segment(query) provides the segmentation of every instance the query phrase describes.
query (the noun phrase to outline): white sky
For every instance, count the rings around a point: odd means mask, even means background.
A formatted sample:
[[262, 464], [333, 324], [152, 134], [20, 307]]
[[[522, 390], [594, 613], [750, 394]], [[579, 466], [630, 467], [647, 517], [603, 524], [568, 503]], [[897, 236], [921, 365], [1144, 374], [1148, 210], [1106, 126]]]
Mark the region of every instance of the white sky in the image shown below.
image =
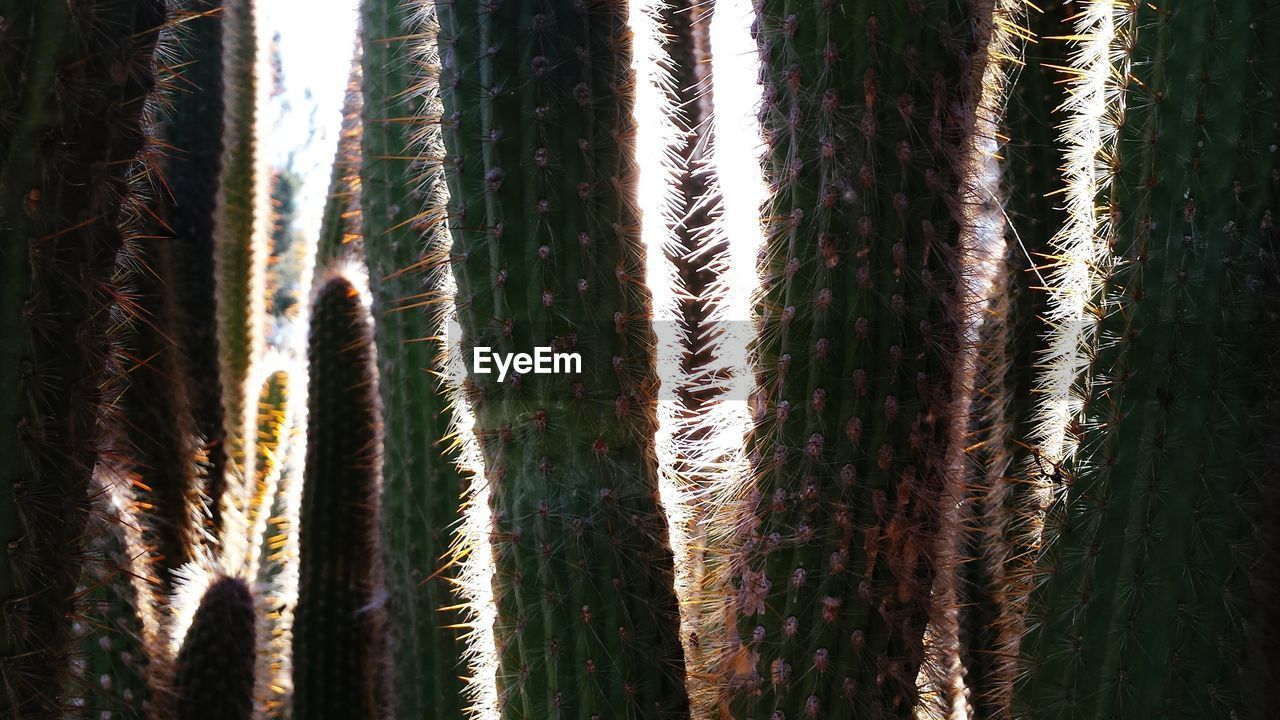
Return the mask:
[[269, 129], [264, 145], [265, 157], [272, 166], [281, 167], [287, 163], [290, 153], [294, 153], [294, 169], [304, 178], [299, 203], [298, 228], [310, 243], [317, 237], [330, 177], [330, 171], [341, 123], [341, 109], [354, 46], [356, 27], [356, 0], [259, 0], [257, 7], [265, 51], [274, 33], [279, 34], [285, 93], [273, 102], [265, 118]]

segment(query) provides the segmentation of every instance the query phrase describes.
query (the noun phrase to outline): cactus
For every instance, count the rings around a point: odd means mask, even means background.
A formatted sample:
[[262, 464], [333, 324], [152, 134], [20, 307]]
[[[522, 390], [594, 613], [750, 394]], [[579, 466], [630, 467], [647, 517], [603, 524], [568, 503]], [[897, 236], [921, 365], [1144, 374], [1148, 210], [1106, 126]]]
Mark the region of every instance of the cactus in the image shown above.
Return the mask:
[[373, 606], [375, 571], [372, 561], [377, 525], [377, 410], [373, 369], [373, 354], [367, 312], [354, 285], [339, 275], [321, 281], [312, 308], [309, 354], [311, 387], [317, 390], [309, 395], [307, 458], [301, 508], [301, 549], [298, 598], [293, 626], [293, 713], [297, 718], [380, 718], [378, 677], [380, 645], [378, 614]]
[[177, 46], [182, 84], [169, 98], [171, 119], [158, 129], [171, 150], [161, 169], [170, 193], [162, 197], [160, 217], [170, 230], [171, 240], [156, 244], [164, 256], [154, 269], [165, 280], [175, 311], [173, 338], [180, 348], [195, 427], [203, 443], [203, 491], [209, 500], [210, 525], [215, 528], [220, 524], [220, 499], [226, 463], [225, 416], [218, 362], [218, 346], [214, 278], [214, 219], [223, 157], [224, 101], [223, 58], [223, 0], [190, 0], [188, 15], [178, 17], [181, 39]]
[[1029, 448], [1037, 397], [1034, 392], [1035, 353], [1045, 332], [1046, 296], [1040, 267], [1051, 254], [1050, 238], [1066, 219], [1045, 182], [1062, 163], [1055, 128], [1058, 108], [1066, 98], [1058, 79], [1066, 59], [1066, 43], [1058, 35], [1064, 19], [1074, 14], [1073, 0], [1055, 0], [1029, 12], [1021, 70], [1013, 86], [1004, 122], [1005, 210], [1009, 222], [1002, 272], [995, 274], [991, 304], [985, 306], [969, 448], [978, 478], [967, 508], [969, 532], [963, 592], [968, 609], [964, 615], [963, 639], [970, 716], [978, 720], [1006, 719], [1013, 685], [1018, 671], [1017, 652], [1025, 631], [1025, 602], [1029, 589], [1026, 566], [1033, 553], [1041, 501], [1025, 470], [1033, 461]]
[[[1036, 450], [1039, 482], [1050, 495], [1023, 653], [1025, 679], [1016, 689], [1014, 711], [1043, 719], [1105, 716], [1229, 718], [1242, 711], [1238, 662], [1245, 636], [1241, 613], [1249, 604], [1253, 505], [1260, 497], [1258, 461], [1248, 450], [1260, 432], [1252, 413], [1263, 359], [1255, 326], [1265, 299], [1274, 296], [1275, 143], [1280, 61], [1274, 41], [1280, 7], [1261, 2], [1188, 4], [1086, 3], [1076, 28], [1082, 46], [1073, 58], [1072, 119], [1067, 126], [1070, 222], [1055, 240], [1063, 265], [1054, 288], [1057, 320], [1046, 356], [1055, 365], [1039, 382], [1051, 393]], [[1088, 309], [1071, 313], [1071, 272], [1087, 272]], [[1064, 371], [1082, 369], [1073, 388], [1054, 383], [1053, 370]], [[1083, 351], [1070, 347], [1077, 336], [1086, 343]]]
[[361, 54], [357, 46], [348, 83], [342, 111], [343, 121], [330, 179], [329, 192], [322, 219], [320, 236], [317, 242], [315, 263], [317, 267], [324, 267], [348, 253], [353, 242], [359, 241], [362, 222], [360, 212], [361, 129], [362, 99], [360, 86]]
[[483, 456], [493, 518], [498, 700], [503, 718], [534, 718], [563, 713], [581, 717], [679, 718], [688, 714], [666, 521], [659, 504], [653, 441], [657, 385], [649, 294], [644, 285], [645, 262], [636, 207], [632, 78], [626, 4], [618, 2], [576, 3], [549, 0], [531, 3], [493, 2], [476, 11], [457, 5], [437, 5], [442, 119], [456, 301], [464, 354], [481, 345], [503, 352], [529, 352], [538, 345], [581, 354], [581, 374], [559, 375], [469, 375], [464, 385]]
[[76, 621], [73, 632], [77, 646], [76, 675], [68, 689], [72, 704], [84, 718], [141, 717], [151, 706], [150, 698], [159, 678], [146, 640], [150, 632], [146, 626], [147, 608], [144, 595], [140, 593], [137, 580], [143, 570], [142, 557], [135, 557], [130, 547], [137, 547], [136, 538], [131, 543], [128, 520], [108, 502], [100, 502], [91, 515], [86, 535], [87, 555], [80, 594], [85, 600], [83, 616]]
[[129, 229], [136, 198], [130, 194], [143, 177], [138, 162], [146, 131], [145, 108], [155, 83], [152, 56], [167, 9], [162, 0], [121, 1], [94, 8], [13, 0], [0, 6], [0, 41], [6, 61], [0, 86], [0, 127], [5, 137], [0, 165], [0, 242], [7, 250], [0, 259], [0, 338], [0, 414], [9, 429], [0, 434], [0, 542], [8, 549], [0, 567], [0, 713], [18, 719], [53, 717], [58, 707], [57, 692], [66, 677], [71, 640], [70, 611], [80, 572], [89, 502], [89, 483], [101, 436], [115, 398], [109, 384], [120, 372], [112, 346], [118, 288], [112, 284], [116, 258]]
[[[410, 4], [393, 0], [366, 0], [361, 11], [362, 94], [360, 184], [363, 245], [371, 291], [383, 428], [381, 549], [389, 614], [397, 619], [397, 632], [389, 639], [393, 712], [398, 717], [462, 718], [466, 703], [458, 638], [461, 621], [457, 614], [449, 574], [441, 571], [463, 486], [462, 478], [445, 454], [449, 423], [448, 406], [432, 373], [440, 347], [430, 338], [437, 327], [444, 267], [441, 233], [418, 215], [423, 196], [414, 177], [412, 136], [432, 129], [414, 124], [413, 117], [431, 117], [430, 108], [422, 108], [415, 51], [421, 30], [410, 24], [413, 13]], [[426, 187], [428, 193], [439, 192], [435, 185]]]
[[244, 581], [227, 577], [214, 579], [205, 591], [187, 632], [176, 662], [175, 690], [178, 720], [248, 720], [251, 716], [254, 685], [254, 600]]
[[270, 538], [274, 535], [270, 520], [277, 515], [281, 467], [288, 444], [289, 420], [288, 414], [289, 376], [285, 370], [277, 370], [267, 375], [258, 394], [256, 427], [257, 431], [254, 443], [256, 458], [254, 467], [255, 481], [249, 505], [250, 513], [246, 523], [251, 537], [262, 539], [251, 546], [247, 565], [249, 573], [256, 575], [261, 562], [270, 555]]
[[[219, 509], [218, 522], [226, 522], [225, 513], [233, 510], [236, 521], [227, 536], [235, 537], [241, 533], [240, 516], [248, 513], [249, 491], [247, 487], [252, 481], [252, 416], [246, 405], [253, 368], [262, 350], [265, 285], [265, 240], [268, 222], [266, 177], [258, 163], [256, 119], [259, 93], [257, 34], [253, 0], [227, 0], [224, 13], [225, 143], [215, 224], [214, 257], [219, 358], [227, 443], [227, 457], [233, 468], [231, 477], [223, 476], [223, 488], [211, 489], [210, 500]], [[225, 553], [238, 554], [239, 548], [224, 548]]]
[[720, 700], [733, 718], [806, 718], [837, 711], [860, 717], [910, 717], [918, 705], [917, 675], [926, 657], [924, 630], [933, 613], [934, 578], [945, 570], [955, 529], [950, 507], [958, 486], [953, 460], [956, 427], [964, 428], [961, 297], [962, 205], [971, 191], [975, 120], [994, 17], [992, 5], [942, 2], [815, 4], [801, 10], [770, 2], [759, 5], [755, 28], [765, 72], [762, 114], [770, 188], [757, 315], [755, 425], [747, 445], [753, 483], [730, 491], [747, 496], [742, 516], [721, 517], [719, 534], [730, 536], [719, 568], [730, 594], [721, 608], [729, 635], [721, 651]]

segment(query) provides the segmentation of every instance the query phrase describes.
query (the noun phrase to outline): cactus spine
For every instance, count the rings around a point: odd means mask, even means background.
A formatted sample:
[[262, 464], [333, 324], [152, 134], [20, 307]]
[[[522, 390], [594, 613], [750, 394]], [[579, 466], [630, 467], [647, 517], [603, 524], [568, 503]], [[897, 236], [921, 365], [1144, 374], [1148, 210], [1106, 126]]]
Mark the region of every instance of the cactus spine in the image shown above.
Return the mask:
[[[1083, 39], [1072, 64], [1076, 73], [1067, 135], [1072, 221], [1056, 240], [1061, 255], [1090, 273], [1087, 316], [1061, 314], [1047, 358], [1060, 366], [1074, 359], [1053, 356], [1069, 337], [1081, 336], [1087, 342], [1073, 394], [1059, 401], [1064, 416], [1039, 438], [1040, 481], [1051, 495], [1023, 654], [1027, 674], [1016, 692], [1014, 710], [1040, 718], [1125, 717], [1233, 718], [1240, 710], [1239, 664], [1252, 540], [1250, 506], [1259, 499], [1257, 461], [1246, 449], [1258, 433], [1252, 413], [1262, 357], [1255, 327], [1263, 299], [1274, 295], [1278, 281], [1267, 259], [1274, 256], [1275, 168], [1280, 60], [1274, 38], [1280, 9], [1272, 1], [1165, 4], [1085, 2], [1075, 34]], [[1108, 98], [1107, 113], [1098, 114], [1090, 92]], [[1063, 393], [1050, 374], [1041, 385]], [[1061, 289], [1053, 300], [1066, 306]]]
[[416, 126], [412, 119], [431, 116], [418, 85], [416, 44], [425, 44], [424, 29], [413, 26], [413, 4], [392, 0], [368, 0], [362, 4], [362, 112], [360, 185], [364, 250], [371, 289], [383, 424], [381, 545], [390, 614], [400, 619], [390, 643], [394, 714], [399, 717], [461, 718], [466, 705], [458, 640], [459, 617], [446, 609], [455, 605], [449, 576], [441, 571], [464, 481], [450, 460], [444, 457], [449, 420], [446, 400], [438, 390], [433, 372], [440, 346], [430, 338], [440, 324], [441, 274], [446, 271], [438, 228], [432, 219], [417, 215], [424, 203], [414, 176], [412, 136], [432, 131], [431, 125]]
[[731, 538], [719, 571], [731, 588], [723, 613], [729, 636], [722, 650], [721, 700], [733, 718], [809, 718], [835, 712], [860, 717], [910, 717], [917, 704], [917, 675], [926, 657], [924, 630], [932, 609], [933, 580], [950, 558], [954, 519], [948, 515], [957, 487], [950, 439], [962, 415], [959, 294], [960, 218], [971, 178], [961, 176], [975, 147], [976, 116], [994, 4], [931, 1], [818, 3], [799, 8], [775, 2], [760, 3], [755, 27], [765, 71], [762, 115], [770, 190], [757, 312], [755, 424], [747, 446], [751, 473], [742, 516], [722, 519]]
[[298, 599], [293, 627], [293, 714], [299, 719], [338, 718], [376, 718], [382, 716], [378, 691], [379, 613], [371, 606], [376, 576], [371, 561], [376, 540], [377, 506], [377, 406], [367, 312], [355, 287], [347, 279], [335, 276], [321, 283], [312, 308], [310, 343], [310, 387], [317, 389], [309, 395], [307, 458], [301, 508], [301, 549]]
[[528, 352], [537, 345], [582, 354], [581, 374], [558, 375], [470, 376], [464, 381], [491, 495], [495, 580], [498, 703], [504, 718], [538, 718], [562, 713], [582, 717], [678, 718], [688, 715], [666, 522], [657, 500], [658, 480], [653, 444], [657, 395], [653, 333], [635, 193], [633, 79], [625, 2], [576, 3], [546, 0], [532, 3], [494, 2], [478, 7], [438, 4], [440, 81], [453, 265], [463, 352], [484, 345], [501, 352]]
[[255, 619], [253, 598], [245, 582], [233, 578], [223, 577], [214, 580], [205, 591], [184, 639], [177, 660], [176, 675], [177, 717], [181, 720], [250, 720], [254, 686]]
[[0, 413], [8, 430], [0, 434], [0, 542], [8, 549], [0, 565], [0, 713], [18, 719], [54, 717], [58, 709], [57, 692], [66, 678], [73, 596], [80, 578], [91, 474], [113, 398], [108, 383], [120, 373], [112, 346], [115, 262], [132, 212], [131, 183], [140, 181], [138, 158], [145, 139], [145, 106], [155, 83], [152, 56], [167, 8], [161, 0], [114, 2], [99, 7], [11, 0], [0, 6], [0, 45], [5, 46], [0, 95], [0, 121], [5, 137], [0, 167], [0, 269], [0, 384], [5, 388]]

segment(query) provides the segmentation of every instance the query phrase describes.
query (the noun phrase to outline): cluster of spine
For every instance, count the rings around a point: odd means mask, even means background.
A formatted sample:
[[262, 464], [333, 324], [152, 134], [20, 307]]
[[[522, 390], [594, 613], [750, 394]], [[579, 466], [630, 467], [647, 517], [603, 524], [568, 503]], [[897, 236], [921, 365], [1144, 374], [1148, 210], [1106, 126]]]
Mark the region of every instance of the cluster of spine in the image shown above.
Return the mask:
[[503, 718], [584, 717], [678, 718], [688, 715], [667, 524], [661, 508], [654, 445], [658, 378], [636, 198], [632, 68], [626, 5], [620, 2], [504, 1], [475, 6], [439, 5], [437, 11], [444, 160], [461, 351], [485, 345], [499, 352], [528, 352], [537, 345], [581, 354], [581, 372], [554, 375], [514, 374], [499, 383], [495, 374], [467, 376], [463, 387], [483, 456], [491, 510], [498, 708]]
[[747, 446], [751, 482], [738, 489], [742, 513], [721, 520], [728, 545], [716, 563], [727, 591], [722, 608], [719, 692], [724, 714], [743, 720], [823, 717], [830, 713], [862, 717], [910, 717], [918, 703], [917, 675], [926, 658], [925, 627], [933, 608], [933, 582], [952, 537], [950, 500], [956, 492], [949, 439], [957, 422], [953, 383], [961, 350], [958, 260], [969, 182], [958, 174], [969, 160], [991, 24], [991, 5], [943, 1], [817, 3], [801, 8], [770, 1], [758, 4], [755, 31], [763, 64], [764, 97], [761, 112], [770, 187], [756, 314], [754, 424]]
[[378, 691], [379, 611], [373, 606], [378, 495], [378, 423], [373, 351], [367, 312], [355, 287], [346, 279], [336, 275], [320, 284], [312, 307], [309, 351], [311, 392], [308, 401], [307, 453], [300, 519], [301, 547], [297, 602], [293, 625], [293, 713], [302, 718], [376, 718], [382, 716]]
[[174, 677], [176, 716], [179, 720], [249, 720], [252, 713], [254, 685], [255, 611], [253, 598], [247, 585], [239, 579], [223, 577], [214, 580], [204, 592], [177, 656]]
[[[1259, 428], [1255, 408], [1264, 361], [1257, 329], [1265, 301], [1277, 291], [1274, 267], [1277, 127], [1280, 61], [1274, 41], [1280, 12], [1274, 2], [1131, 3], [1085, 2], [1075, 31], [1082, 47], [1073, 60], [1072, 117], [1063, 140], [1081, 155], [1068, 155], [1070, 180], [1091, 174], [1097, 184], [1071, 188], [1082, 193], [1065, 230], [1055, 241], [1063, 258], [1092, 247], [1087, 315], [1080, 330], [1058, 315], [1051, 350], [1067, 335], [1088, 340], [1072, 397], [1057, 404], [1073, 411], [1064, 419], [1045, 418], [1038, 455], [1049, 460], [1038, 478], [1051, 493], [1022, 648], [1022, 679], [1015, 691], [1013, 711], [1036, 718], [1123, 717], [1235, 718], [1242, 708], [1238, 665], [1247, 636], [1241, 619], [1251, 603], [1248, 582], [1254, 536], [1252, 511], [1260, 496]], [[1109, 103], [1104, 114], [1085, 101], [1091, 92]], [[1065, 364], [1072, 358], [1047, 356], [1048, 361]]]
[[[443, 568], [465, 481], [446, 454], [451, 419], [448, 402], [438, 390], [437, 365], [442, 346], [436, 336], [445, 308], [445, 281], [448, 270], [443, 222], [432, 201], [440, 195], [438, 142], [429, 142], [438, 132], [438, 105], [431, 93], [434, 53], [428, 52], [432, 2], [365, 0], [361, 10], [361, 143], [359, 178], [363, 248], [368, 271], [377, 355], [382, 428], [382, 492], [380, 545], [389, 615], [397, 618], [396, 631], [389, 639], [393, 713], [399, 717], [462, 718], [467, 701], [459, 643], [463, 620], [456, 611], [450, 571]], [[421, 168], [413, 162], [417, 143], [425, 139], [431, 147]]]
[[155, 83], [153, 52], [167, 13], [163, 0], [119, 0], [88, 5], [11, 1], [0, 6], [0, 44], [4, 61], [0, 83], [0, 242], [7, 250], [0, 258], [0, 384], [5, 388], [0, 413], [7, 430], [0, 434], [0, 541], [7, 550], [0, 564], [0, 713], [18, 719], [55, 717], [69, 664], [73, 596], [80, 581], [91, 474], [115, 399], [109, 387], [122, 371], [111, 337], [119, 318], [119, 289], [113, 284], [115, 267], [137, 199], [130, 193], [143, 174], [138, 161], [144, 143], [146, 106]]

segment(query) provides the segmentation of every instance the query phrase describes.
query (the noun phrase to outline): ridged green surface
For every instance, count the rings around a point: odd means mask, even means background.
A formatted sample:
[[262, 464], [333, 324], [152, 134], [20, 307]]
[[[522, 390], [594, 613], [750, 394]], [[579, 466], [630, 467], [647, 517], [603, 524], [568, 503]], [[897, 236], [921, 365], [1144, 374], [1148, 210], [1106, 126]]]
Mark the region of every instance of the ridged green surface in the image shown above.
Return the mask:
[[125, 538], [124, 517], [99, 504], [89, 521], [86, 544], [88, 552], [81, 584], [84, 605], [74, 626], [77, 658], [74, 675], [67, 692], [77, 710], [76, 717], [92, 720], [143, 717], [151, 707], [152, 683], [156, 680], [151, 667], [150, 650], [145, 643], [142, 616], [145, 600], [139, 597], [134, 577], [143, 571], [141, 558], [132, 557]]
[[372, 560], [377, 530], [377, 405], [372, 346], [367, 313], [355, 288], [345, 278], [333, 277], [322, 284], [312, 305], [309, 354], [310, 376], [308, 403], [307, 456], [300, 522], [300, 565], [293, 633], [293, 716], [298, 720], [380, 718], [381, 712], [378, 682], [382, 648], [379, 636], [379, 616], [372, 607], [375, 573]]
[[[247, 388], [253, 364], [261, 351], [263, 327], [262, 307], [263, 277], [266, 248], [260, 246], [258, 234], [259, 215], [268, 209], [258, 206], [257, 53], [256, 19], [253, 0], [226, 0], [224, 15], [225, 142], [215, 225], [215, 280], [220, 376], [225, 410], [228, 460], [241, 470], [247, 467], [252, 438], [245, 436], [248, 425]], [[224, 478], [224, 483], [249, 483], [249, 478]], [[220, 496], [211, 490], [211, 500], [217, 504]], [[244, 497], [235, 497], [232, 502], [243, 503]]]
[[446, 609], [457, 605], [447, 570], [440, 573], [450, 542], [464, 483], [451, 458], [445, 455], [449, 411], [433, 374], [440, 345], [428, 339], [437, 329], [433, 320], [442, 299], [437, 279], [443, 260], [428, 251], [438, 229], [418, 214], [426, 204], [411, 160], [417, 154], [410, 135], [423, 129], [411, 119], [429, 117], [419, 97], [409, 90], [421, 81], [415, 56], [425, 39], [414, 34], [412, 4], [394, 0], [366, 0], [362, 5], [362, 132], [360, 181], [363, 239], [372, 295], [383, 424], [381, 548], [390, 615], [397, 629], [389, 639], [395, 716], [461, 719], [465, 705], [458, 612]]
[[247, 585], [239, 579], [223, 577], [213, 581], [204, 593], [177, 658], [174, 689], [178, 720], [247, 720], [251, 717], [254, 684], [255, 632], [254, 600]]
[[192, 414], [203, 445], [204, 465], [203, 490], [210, 500], [211, 523], [217, 527], [226, 461], [224, 412], [219, 369], [214, 266], [214, 217], [223, 157], [224, 99], [223, 62], [224, 0], [191, 0], [188, 5], [191, 14], [181, 22], [181, 41], [176, 47], [180, 76], [177, 91], [171, 93], [168, 120], [160, 129], [165, 143], [171, 148], [162, 162], [162, 173], [170, 193], [161, 195], [161, 218], [171, 231], [171, 239], [157, 243], [166, 260], [154, 269], [166, 280], [177, 309], [172, 338], [181, 348]]
[[114, 396], [108, 384], [121, 373], [110, 348], [115, 325], [109, 315], [118, 290], [112, 283], [116, 258], [124, 237], [122, 203], [143, 139], [142, 108], [154, 84], [152, 54], [167, 6], [160, 0], [103, 0], [90, 8], [58, 2], [0, 1], [0, 55], [5, 63], [0, 75], [0, 307], [0, 493], [0, 628], [0, 715], [20, 720], [54, 717], [67, 673], [73, 596], [80, 577], [91, 473]]
[[769, 0], [758, 5], [755, 30], [764, 66], [763, 130], [767, 141], [766, 175], [773, 194], [764, 211], [767, 235], [760, 262], [764, 288], [758, 302], [756, 425], [747, 444], [754, 482], [729, 566], [733, 578], [724, 695], [728, 716], [741, 720], [793, 718], [905, 718], [913, 715], [936, 564], [934, 549], [941, 529], [947, 450], [959, 310], [954, 301], [960, 185], [951, 164], [962, 152], [985, 50], [977, 48], [977, 27], [989, 21], [958, 0], [891, 2], [872, 0], [799, 4]]
[[1101, 188], [1097, 205], [1112, 222], [1101, 229], [1115, 263], [1102, 267], [1098, 338], [1084, 382], [1085, 410], [1071, 425], [1080, 445], [1074, 456], [1049, 472], [1057, 493], [1047, 515], [1029, 634], [1023, 645], [1024, 682], [1017, 689], [1015, 711], [1038, 720], [1065, 718], [1232, 718], [1240, 715], [1239, 659], [1250, 632], [1242, 622], [1255, 604], [1273, 600], [1250, 595], [1247, 579], [1253, 562], [1251, 514], [1259, 498], [1262, 457], [1254, 403], [1268, 389], [1257, 381], [1262, 364], [1259, 308], [1278, 291], [1274, 266], [1280, 65], [1280, 6], [1272, 0], [1139, 3], [1116, 18], [1112, 57], [1128, 65], [1123, 122], [1110, 166], [1117, 174]]
[[496, 374], [468, 376], [467, 386], [492, 498], [499, 701], [503, 718], [682, 718], [688, 714], [667, 524], [657, 499], [658, 483], [653, 441], [657, 385], [653, 333], [635, 193], [631, 62], [625, 2], [541, 1], [438, 5], [448, 211], [463, 349], [487, 345], [499, 352], [530, 352], [540, 346], [581, 353], [581, 373], [511, 376], [499, 385]]

